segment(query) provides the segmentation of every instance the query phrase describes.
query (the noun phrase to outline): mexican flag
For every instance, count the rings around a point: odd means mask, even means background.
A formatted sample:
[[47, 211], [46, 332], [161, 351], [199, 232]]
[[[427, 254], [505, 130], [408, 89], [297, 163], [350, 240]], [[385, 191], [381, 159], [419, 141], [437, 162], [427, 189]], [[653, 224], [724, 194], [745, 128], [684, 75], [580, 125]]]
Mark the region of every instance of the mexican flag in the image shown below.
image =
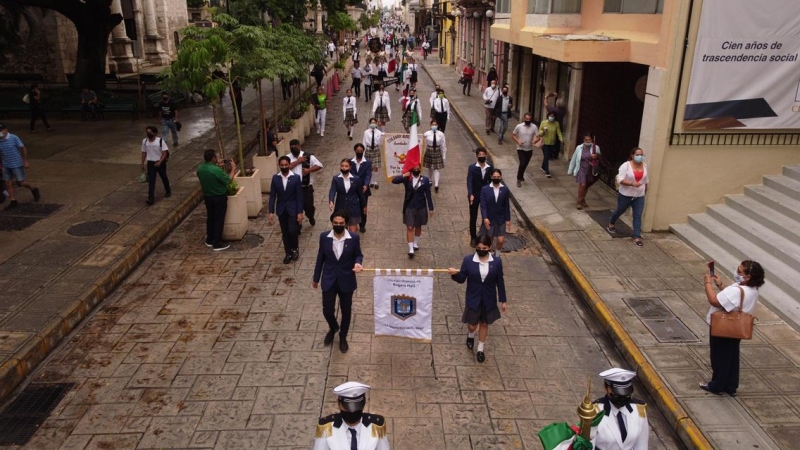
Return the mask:
[[408, 148], [403, 166], [402, 173], [407, 173], [415, 167], [420, 164], [421, 158], [419, 141], [417, 131], [419, 120], [416, 110], [416, 108], [412, 114], [411, 122], [409, 128], [410, 134]]
[[[581, 445], [573, 445], [575, 436], [581, 431], [579, 425], [570, 425], [564, 421], [559, 423], [553, 423], [545, 427], [537, 433], [545, 450], [581, 450], [585, 447]], [[597, 427], [604, 417], [604, 414], [601, 410], [595, 417], [591, 424], [592, 428]]]

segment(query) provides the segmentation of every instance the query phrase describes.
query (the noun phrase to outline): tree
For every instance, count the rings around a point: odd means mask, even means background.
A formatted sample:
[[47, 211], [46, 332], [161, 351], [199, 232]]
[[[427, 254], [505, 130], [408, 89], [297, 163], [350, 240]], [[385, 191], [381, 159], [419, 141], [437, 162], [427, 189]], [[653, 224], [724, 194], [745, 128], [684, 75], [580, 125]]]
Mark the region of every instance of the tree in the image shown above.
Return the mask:
[[307, 10], [304, 0], [229, 0], [230, 13], [240, 24], [247, 25], [258, 25], [263, 23], [263, 14], [265, 13], [278, 24], [285, 23], [289, 23], [298, 26], [302, 26]]
[[122, 14], [111, 14], [111, 0], [3, 0], [21, 5], [45, 8], [55, 11], [65, 16], [75, 25], [78, 36], [78, 42], [75, 75], [72, 87], [89, 87], [96, 90], [101, 90], [105, 88], [105, 72], [107, 45], [110, 32], [123, 20]]
[[338, 12], [344, 12], [347, 6], [353, 6], [362, 1], [360, 0], [320, 0], [320, 3], [323, 9], [328, 12], [329, 16], [333, 13]]
[[358, 23], [361, 27], [361, 29], [366, 31], [372, 27], [377, 27], [380, 22], [380, 13], [377, 11], [365, 11], [359, 18]]
[[187, 6], [190, 8], [201, 8], [207, 4], [207, 0], [187, 0]]
[[343, 12], [329, 13], [327, 23], [328, 27], [334, 32], [351, 31], [358, 31], [358, 24], [348, 14]]

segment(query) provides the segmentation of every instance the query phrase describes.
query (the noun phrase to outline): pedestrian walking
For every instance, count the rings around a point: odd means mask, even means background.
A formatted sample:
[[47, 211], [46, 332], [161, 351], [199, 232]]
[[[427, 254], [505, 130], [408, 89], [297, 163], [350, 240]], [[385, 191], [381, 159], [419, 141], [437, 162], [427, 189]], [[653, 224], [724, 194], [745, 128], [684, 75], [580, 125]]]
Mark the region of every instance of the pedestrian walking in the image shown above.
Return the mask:
[[[383, 132], [378, 129], [378, 121], [374, 117], [370, 119], [369, 128], [364, 133], [362, 141], [365, 146], [365, 155], [367, 160], [371, 161], [372, 171], [376, 175], [382, 163], [382, 150]], [[379, 178], [377, 175], [368, 185], [370, 188], [379, 189]]]
[[493, 82], [497, 83], [498, 79], [498, 75], [497, 73], [496, 66], [492, 65], [487, 73], [487, 75], [486, 79], [488, 84], [490, 84]]
[[304, 201], [304, 196], [301, 177], [291, 170], [291, 162], [289, 156], [285, 155], [280, 157], [278, 163], [280, 172], [272, 176], [268, 205], [268, 223], [273, 226], [275, 214], [277, 214], [282, 236], [285, 253], [284, 264], [288, 264], [293, 260], [299, 259], [299, 239], [300, 225], [303, 221]]
[[352, 89], [347, 89], [346, 95], [343, 99], [343, 112], [344, 120], [343, 122], [347, 130], [347, 135], [350, 141], [353, 139], [353, 128], [358, 123], [357, 116], [357, 105], [356, 105], [358, 97], [354, 97]]
[[171, 131], [173, 146], [175, 147], [179, 146], [178, 127], [177, 129], [178, 117], [178, 111], [177, 106], [173, 100], [171, 100], [168, 93], [164, 92], [161, 97], [161, 101], [158, 106], [162, 124], [162, 133], [161, 138], [166, 141]]
[[30, 166], [28, 159], [27, 149], [17, 135], [9, 133], [7, 126], [0, 123], [0, 162], [2, 162], [2, 176], [5, 183], [6, 191], [10, 202], [6, 209], [12, 209], [17, 207], [18, 203], [15, 192], [14, 181], [16, 181], [17, 187], [24, 187], [31, 191], [35, 201], [38, 202], [41, 197], [39, 189], [31, 184], [26, 177], [26, 171]]
[[483, 94], [483, 98], [485, 107], [485, 118], [486, 134], [489, 135], [494, 130], [495, 124], [495, 120], [494, 109], [497, 101], [500, 95], [500, 91], [497, 87], [495, 80], [486, 89]]
[[373, 101], [372, 111], [372, 115], [377, 121], [380, 131], [385, 133], [386, 129], [386, 125], [391, 119], [391, 110], [389, 94], [386, 92], [383, 84], [378, 84], [378, 90]]
[[317, 87], [318, 88], [322, 87], [322, 82], [324, 77], [327, 76], [327, 71], [324, 66], [322, 62], [317, 62], [314, 66], [310, 74], [315, 80]]
[[547, 178], [551, 178], [549, 167], [549, 163], [553, 154], [557, 154], [561, 144], [563, 143], [563, 133], [554, 113], [550, 113], [546, 120], [542, 121], [539, 129], [543, 140], [542, 150], [543, 158], [542, 163], [540, 168]]
[[206, 225], [206, 234], [205, 243], [207, 247], [211, 247], [215, 251], [221, 251], [229, 248], [230, 244], [223, 242], [222, 237], [227, 206], [227, 188], [236, 173], [236, 163], [230, 159], [230, 172], [226, 174], [223, 170], [216, 156], [215, 150], [209, 149], [204, 152], [204, 163], [199, 166], [196, 172], [203, 193], [207, 216]]
[[325, 124], [327, 113], [327, 96], [321, 86], [317, 90], [317, 94], [312, 99], [312, 105], [315, 110], [315, 124], [316, 132], [322, 137], [324, 138]]
[[413, 115], [416, 113], [418, 122], [422, 120], [420, 99], [416, 95], [416, 90], [412, 87], [408, 92], [408, 96], [400, 99], [403, 110], [402, 124], [406, 133], [409, 133], [409, 128], [412, 122]]
[[95, 92], [87, 87], [83, 87], [81, 94], [81, 121], [87, 121], [87, 116], [93, 120], [97, 118], [101, 110], [102, 106]]
[[292, 81], [289, 79], [280, 76], [280, 81], [282, 93], [282, 97], [284, 101], [292, 97]]
[[578, 187], [576, 206], [578, 210], [588, 207], [588, 204], [584, 201], [589, 189], [595, 182], [598, 174], [599, 158], [601, 154], [600, 148], [595, 142], [593, 134], [586, 132], [583, 137], [583, 144], [577, 146], [569, 165], [567, 174], [575, 176]]
[[517, 145], [517, 151], [519, 162], [519, 166], [517, 174], [517, 187], [521, 187], [524, 177], [525, 171], [531, 160], [534, 146], [541, 145], [541, 139], [537, 126], [532, 123], [532, 118], [530, 113], [526, 113], [523, 117], [524, 121], [516, 126], [512, 133], [512, 138]]
[[[492, 238], [484, 234], [479, 237], [476, 247], [476, 252], [472, 255], [465, 256], [460, 269], [448, 268], [448, 272], [453, 280], [460, 284], [467, 282], [464, 311], [462, 317], [462, 323], [467, 324], [468, 330], [466, 344], [469, 349], [473, 350], [476, 331], [478, 335], [478, 343], [476, 351], [476, 358], [479, 363], [485, 362], [485, 343], [488, 333], [488, 326], [501, 317], [500, 311], [507, 313], [507, 300], [503, 274], [502, 259], [491, 256], [490, 251]], [[498, 310], [498, 299], [501, 305]]]
[[156, 174], [160, 177], [165, 190], [165, 198], [171, 197], [171, 188], [167, 173], [167, 163], [169, 159], [169, 149], [165, 143], [163, 138], [157, 137], [157, 128], [149, 125], [146, 129], [146, 138], [143, 139], [141, 147], [141, 169], [146, 171], [148, 179], [148, 196], [146, 202], [147, 205], [153, 205], [155, 192]]
[[491, 171], [492, 167], [487, 161], [487, 150], [483, 147], [478, 147], [475, 151], [477, 162], [469, 166], [467, 172], [467, 184], [469, 207], [469, 220], [470, 246], [474, 248], [477, 244], [478, 236], [476, 229], [476, 225], [480, 203], [482, 189], [490, 183]]
[[[759, 288], [764, 285], [765, 271], [757, 261], [745, 260], [738, 265], [734, 273], [734, 283], [723, 289], [721, 279], [717, 276], [712, 277], [709, 272], [704, 275], [705, 290], [707, 301], [711, 305], [706, 317], [706, 321], [711, 327], [711, 317], [713, 313], [721, 311], [731, 312], [738, 310], [748, 314], [752, 314], [757, 304], [759, 293]], [[712, 327], [709, 339], [712, 377], [708, 382], [700, 383], [699, 387], [704, 390], [719, 395], [726, 393], [732, 397], [737, 396], [740, 374], [740, 339], [714, 336]], [[712, 281], [719, 291], [715, 293], [712, 285]]]
[[425, 40], [422, 45], [423, 52], [423, 56], [424, 60], [427, 60], [427, 58], [430, 53], [430, 47], [431, 45], [429, 41]]
[[644, 162], [644, 154], [642, 148], [636, 148], [631, 151], [629, 160], [620, 166], [616, 180], [618, 186], [617, 206], [610, 218], [607, 230], [612, 234], [616, 233], [615, 224], [619, 217], [626, 212], [629, 206], [632, 210], [633, 220], [633, 241], [637, 246], [642, 247], [641, 226], [642, 215], [644, 210], [646, 186], [649, 181], [647, 166]]
[[446, 130], [446, 126], [450, 117], [450, 102], [446, 97], [443, 89], [439, 88], [435, 91], [436, 97], [431, 101], [432, 107], [432, 114], [438, 125], [440, 131], [444, 133]]
[[235, 112], [234, 119], [236, 123], [242, 124], [246, 124], [246, 121], [244, 119], [242, 111], [243, 95], [243, 89], [240, 84], [238, 80], [235, 80], [232, 85], [231, 95], [235, 108]]
[[354, 147], [355, 157], [351, 159], [351, 173], [359, 178], [362, 184], [362, 190], [365, 202], [363, 212], [359, 226], [359, 230], [362, 234], [366, 232], [367, 215], [368, 209], [367, 209], [369, 197], [371, 196], [372, 174], [372, 162], [364, 156], [365, 148], [363, 144], [357, 143]]
[[422, 227], [427, 225], [429, 215], [433, 215], [434, 210], [434, 206], [430, 190], [430, 182], [429, 178], [422, 175], [419, 165], [409, 171], [392, 179], [392, 184], [404, 184], [405, 192], [403, 207], [403, 223], [407, 226], [408, 259], [413, 259], [415, 252], [419, 250], [419, 238], [421, 237]]
[[362, 72], [362, 80], [364, 87], [365, 99], [365, 103], [368, 103], [371, 99], [372, 95], [373, 79], [373, 73], [375, 73], [375, 70], [369, 59], [367, 59]]
[[428, 177], [433, 180], [435, 193], [439, 192], [440, 170], [444, 169], [447, 149], [445, 135], [440, 131], [438, 131], [438, 124], [435, 119], [430, 122], [431, 129], [423, 134], [423, 138], [426, 146], [423, 161], [423, 165], [428, 171]]
[[388, 441], [384, 416], [376, 414], [363, 412], [366, 401], [366, 393], [370, 390], [369, 386], [357, 382], [349, 381], [336, 387], [333, 391], [337, 398], [338, 413], [330, 415], [320, 419], [316, 429], [316, 440], [313, 450], [389, 450], [390, 446]]
[[351, 69], [351, 73], [352, 81], [351, 88], [355, 94], [356, 99], [360, 97], [361, 89], [362, 75], [362, 71], [359, 67], [359, 63], [356, 61]]
[[[345, 210], [338, 210], [331, 215], [332, 232], [322, 232], [319, 237], [318, 253], [313, 276], [312, 288], [317, 289], [322, 284], [322, 299], [323, 314], [329, 326], [329, 330], [324, 339], [324, 346], [330, 346], [336, 333], [339, 330], [340, 351], [346, 354], [349, 348], [346, 338], [350, 327], [353, 294], [357, 287], [356, 274], [362, 271], [363, 256], [358, 234], [348, 232], [346, 225], [351, 220]], [[335, 305], [338, 296], [342, 315], [340, 327], [336, 320]]]
[[301, 177], [301, 181], [304, 211], [311, 225], [314, 226], [316, 222], [315, 218], [314, 189], [313, 185], [314, 179], [314, 173], [323, 169], [322, 163], [313, 155], [302, 150], [300, 142], [296, 139], [290, 140], [290, 154], [287, 155], [290, 161], [290, 167], [293, 172]]
[[327, 45], [328, 57], [332, 59], [334, 58], [335, 50], [336, 52], [336, 47], [333, 41], [329, 41]]
[[367, 208], [366, 198], [364, 194], [363, 181], [351, 171], [352, 164], [350, 159], [345, 158], [340, 163], [340, 174], [332, 178], [331, 185], [329, 192], [329, 205], [330, 211], [346, 211], [349, 218], [347, 225], [351, 232], [357, 233], [362, 220], [362, 216]]
[[467, 67], [462, 70], [462, 94], [469, 96], [471, 92], [471, 87], [473, 80], [475, 72], [473, 64], [470, 62]]
[[499, 124], [497, 128], [498, 144], [502, 144], [504, 141], [504, 135], [508, 128], [508, 121], [513, 105], [513, 99], [508, 93], [509, 91], [507, 85], [502, 88], [502, 94], [495, 104], [494, 113], [496, 120]]
[[481, 191], [480, 202], [480, 207], [483, 220], [481, 230], [481, 234], [485, 234], [493, 238], [495, 242], [494, 249], [496, 257], [500, 257], [504, 244], [504, 238], [506, 233], [510, 228], [510, 191], [502, 182], [502, 170], [495, 168], [491, 172], [490, 178], [491, 184], [483, 187]]
[[42, 100], [42, 95], [37, 83], [32, 83], [27, 95], [30, 112], [30, 133], [36, 133], [35, 126], [37, 119], [40, 119], [48, 131], [52, 131], [54, 130], [50, 125], [48, 121], [46, 112], [42, 108], [41, 102]]

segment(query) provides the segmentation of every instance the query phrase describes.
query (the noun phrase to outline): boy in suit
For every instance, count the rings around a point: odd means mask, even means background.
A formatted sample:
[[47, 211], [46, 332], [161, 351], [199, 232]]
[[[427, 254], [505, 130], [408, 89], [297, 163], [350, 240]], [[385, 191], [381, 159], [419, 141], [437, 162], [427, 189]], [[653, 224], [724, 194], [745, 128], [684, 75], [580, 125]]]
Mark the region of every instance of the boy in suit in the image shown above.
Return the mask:
[[432, 215], [434, 211], [434, 207], [430, 190], [430, 180], [426, 177], [421, 175], [420, 166], [416, 165], [412, 170], [392, 179], [392, 184], [403, 184], [405, 188], [405, 195], [403, 207], [403, 222], [407, 227], [408, 255], [409, 259], [413, 259], [415, 252], [419, 250], [419, 237], [421, 236], [422, 226], [427, 225], [429, 214]]
[[480, 206], [480, 196], [482, 188], [490, 183], [490, 178], [492, 166], [487, 163], [487, 150], [483, 147], [478, 147], [475, 151], [477, 159], [477, 163], [469, 166], [467, 176], [467, 183], [470, 217], [469, 227], [470, 237], [470, 246], [475, 248], [478, 238], [476, 227], [476, 223]]
[[[365, 210], [368, 203], [368, 200], [371, 195], [372, 177], [372, 162], [364, 157], [365, 149], [364, 145], [359, 143], [354, 146], [355, 157], [351, 159], [351, 173], [357, 176], [361, 181], [363, 186], [362, 188], [365, 198]], [[367, 213], [366, 211], [362, 213], [359, 231], [362, 233], [366, 233]]]
[[493, 169], [491, 172], [491, 184], [482, 188], [480, 199], [480, 207], [483, 220], [481, 233], [496, 239], [495, 244], [495, 256], [499, 257], [504, 244], [504, 237], [508, 228], [510, 227], [510, 192], [508, 188], [502, 184], [502, 173], [500, 169]]
[[269, 211], [268, 224], [273, 225], [275, 213], [277, 213], [281, 230], [286, 255], [282, 263], [287, 264], [299, 258], [299, 238], [300, 225], [303, 220], [303, 193], [300, 176], [291, 172], [289, 156], [284, 155], [279, 158], [280, 173], [274, 174], [272, 179], [269, 200]]

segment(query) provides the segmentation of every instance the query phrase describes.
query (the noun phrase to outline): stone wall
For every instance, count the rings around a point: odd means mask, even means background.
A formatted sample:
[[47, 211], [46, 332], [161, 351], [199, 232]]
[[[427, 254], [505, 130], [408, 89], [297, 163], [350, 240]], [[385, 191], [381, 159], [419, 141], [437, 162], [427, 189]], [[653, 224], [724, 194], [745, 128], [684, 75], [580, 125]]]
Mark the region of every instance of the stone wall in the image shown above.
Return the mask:
[[157, 17], [159, 33], [163, 39], [162, 50], [172, 58], [176, 56], [177, 52], [174, 32], [182, 29], [188, 26], [188, 20], [189, 16], [186, 1], [184, 0], [157, 0], [158, 17]]
[[[9, 73], [37, 73], [42, 75], [49, 81], [61, 82], [65, 81], [64, 68], [65, 64], [74, 67], [74, 54], [71, 62], [62, 59], [63, 51], [58, 51], [71, 43], [77, 47], [77, 35], [70, 21], [63, 16], [53, 11], [36, 8], [26, 8], [20, 17], [19, 34], [19, 44], [5, 47], [1, 50], [2, 72]], [[66, 23], [70, 26], [61, 33], [53, 33], [52, 30], [65, 28], [62, 23]], [[9, 13], [0, 7], [0, 14]], [[63, 33], [63, 38], [59, 38]]]

